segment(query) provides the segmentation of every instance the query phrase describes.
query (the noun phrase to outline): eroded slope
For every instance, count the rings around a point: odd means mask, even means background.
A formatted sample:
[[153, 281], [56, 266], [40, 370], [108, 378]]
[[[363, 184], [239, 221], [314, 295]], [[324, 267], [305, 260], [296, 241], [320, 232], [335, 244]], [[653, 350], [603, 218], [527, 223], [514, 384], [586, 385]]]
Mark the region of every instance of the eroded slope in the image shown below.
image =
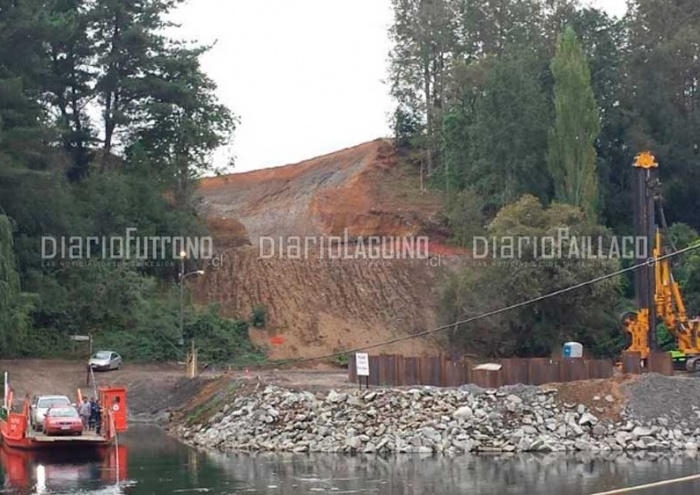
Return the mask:
[[[441, 271], [416, 245], [416, 236], [429, 236], [433, 251], [446, 236], [440, 224], [441, 202], [433, 195], [421, 191], [419, 177], [407, 167], [399, 166], [393, 145], [387, 140], [377, 140], [294, 165], [203, 180], [200, 187], [201, 211], [207, 217], [220, 258], [198, 282], [195, 292], [198, 303], [219, 302], [224, 313], [248, 317], [255, 305], [263, 305], [268, 311], [269, 323], [264, 330], [252, 330], [252, 337], [259, 344], [269, 346], [271, 358], [308, 357], [373, 343], [431, 328], [435, 323], [435, 290]], [[372, 260], [359, 258], [331, 260], [318, 252], [319, 243], [331, 236], [341, 236], [356, 241], [358, 236], [381, 236], [413, 242], [413, 256], [405, 252], [397, 259]], [[377, 351], [417, 355], [436, 351], [436, 345], [424, 339], [413, 339]], [[311, 249], [292, 260], [281, 246], [292, 237], [312, 238]], [[268, 243], [263, 254], [259, 250], [263, 238], [274, 238], [275, 248]]]

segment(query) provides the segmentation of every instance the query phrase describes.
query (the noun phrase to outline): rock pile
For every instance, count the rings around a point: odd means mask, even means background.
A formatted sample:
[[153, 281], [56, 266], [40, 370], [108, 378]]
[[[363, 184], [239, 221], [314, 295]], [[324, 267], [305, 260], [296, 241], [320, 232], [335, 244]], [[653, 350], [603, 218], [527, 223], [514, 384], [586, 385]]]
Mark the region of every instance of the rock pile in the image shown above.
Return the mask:
[[238, 397], [204, 424], [191, 427], [179, 426], [174, 433], [192, 445], [229, 452], [235, 451], [381, 453], [423, 453], [512, 452], [697, 450], [700, 442], [700, 430], [687, 422], [671, 423], [664, 416], [651, 421], [641, 421], [629, 416], [618, 422], [599, 419], [593, 411], [580, 404], [558, 404], [555, 390], [521, 386], [490, 390], [469, 386], [458, 389], [440, 389], [429, 387], [344, 392], [314, 393], [261, 385], [256, 391]]

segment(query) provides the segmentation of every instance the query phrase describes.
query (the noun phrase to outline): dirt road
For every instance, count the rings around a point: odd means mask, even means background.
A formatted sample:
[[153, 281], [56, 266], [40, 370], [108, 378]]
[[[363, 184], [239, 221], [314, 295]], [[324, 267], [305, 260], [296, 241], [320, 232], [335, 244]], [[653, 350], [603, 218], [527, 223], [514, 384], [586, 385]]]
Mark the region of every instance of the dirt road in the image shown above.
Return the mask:
[[78, 388], [91, 397], [99, 386], [127, 386], [129, 409], [133, 414], [149, 413], [171, 407], [167, 402], [172, 399], [179, 405], [188, 398], [181, 398], [179, 392], [189, 380], [184, 377], [184, 367], [176, 364], [125, 364], [122, 369], [109, 372], [94, 372], [95, 384], [86, 382], [87, 375], [85, 362], [54, 360], [1, 360], [0, 371], [8, 371], [10, 384], [15, 393], [15, 398], [19, 404], [26, 394], [32, 395], [41, 394], [63, 394], [76, 398]]
[[[0, 372], [8, 371], [10, 384], [15, 393], [15, 405], [19, 405], [26, 394], [32, 395], [43, 394], [63, 394], [76, 398], [78, 388], [85, 394], [94, 395], [94, 389], [104, 386], [123, 386], [127, 388], [127, 398], [129, 411], [133, 415], [154, 415], [164, 410], [175, 409], [183, 405], [193, 397], [208, 383], [224, 374], [223, 372], [204, 372], [195, 379], [186, 378], [184, 365], [172, 364], [126, 364], [119, 370], [94, 373], [96, 385], [86, 383], [87, 374], [84, 362], [56, 360], [0, 360]], [[347, 383], [347, 374], [341, 371], [317, 371], [272, 370], [257, 372], [227, 372], [228, 377], [237, 378], [289, 386], [302, 386], [308, 389], [336, 387], [341, 388], [354, 385]]]

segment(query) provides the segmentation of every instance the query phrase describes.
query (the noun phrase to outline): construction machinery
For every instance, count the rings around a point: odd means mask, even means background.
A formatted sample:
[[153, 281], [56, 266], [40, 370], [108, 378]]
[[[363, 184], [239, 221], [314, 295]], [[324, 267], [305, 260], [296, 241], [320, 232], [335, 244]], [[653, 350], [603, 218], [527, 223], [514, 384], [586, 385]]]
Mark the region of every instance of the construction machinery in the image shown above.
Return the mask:
[[670, 252], [664, 242], [668, 242], [675, 251], [669, 236], [662, 203], [661, 184], [658, 178], [658, 163], [650, 152], [642, 152], [635, 158], [634, 203], [634, 225], [637, 238], [645, 241], [634, 245], [652, 246], [651, 257], [646, 249], [640, 249], [635, 253], [636, 263], [639, 267], [635, 269], [635, 291], [637, 311], [626, 313], [623, 317], [624, 330], [630, 335], [630, 343], [625, 352], [639, 352], [642, 360], [646, 360], [651, 352], [658, 350], [657, 334], [656, 329], [659, 322], [663, 323], [666, 329], [676, 339], [677, 349], [671, 353], [675, 366], [684, 363], [687, 371], [692, 372], [700, 371], [700, 342], [698, 335], [700, 328], [700, 321], [699, 317], [689, 318], [686, 312], [686, 307], [678, 284], [673, 277], [669, 258], [661, 258]]

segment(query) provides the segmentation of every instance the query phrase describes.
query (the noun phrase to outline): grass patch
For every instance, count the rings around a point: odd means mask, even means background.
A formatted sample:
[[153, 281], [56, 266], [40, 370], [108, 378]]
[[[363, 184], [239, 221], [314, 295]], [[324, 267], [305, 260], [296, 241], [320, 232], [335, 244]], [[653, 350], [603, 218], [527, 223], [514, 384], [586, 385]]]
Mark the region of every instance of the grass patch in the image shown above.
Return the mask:
[[421, 192], [420, 187], [420, 171], [417, 165], [410, 163], [408, 158], [399, 159], [397, 166], [389, 172], [391, 175], [391, 180], [384, 180], [378, 185], [381, 189], [382, 197], [386, 198], [390, 201], [398, 199], [406, 201], [415, 206], [430, 209], [440, 208], [443, 203], [442, 199], [439, 194], [430, 188], [429, 178], [423, 176], [423, 183], [425, 191]]
[[231, 382], [222, 388], [213, 392], [212, 396], [195, 406], [187, 412], [184, 419], [186, 426], [190, 427], [195, 425], [207, 423], [214, 415], [223, 410], [225, 404], [231, 403], [243, 386], [237, 382]]

